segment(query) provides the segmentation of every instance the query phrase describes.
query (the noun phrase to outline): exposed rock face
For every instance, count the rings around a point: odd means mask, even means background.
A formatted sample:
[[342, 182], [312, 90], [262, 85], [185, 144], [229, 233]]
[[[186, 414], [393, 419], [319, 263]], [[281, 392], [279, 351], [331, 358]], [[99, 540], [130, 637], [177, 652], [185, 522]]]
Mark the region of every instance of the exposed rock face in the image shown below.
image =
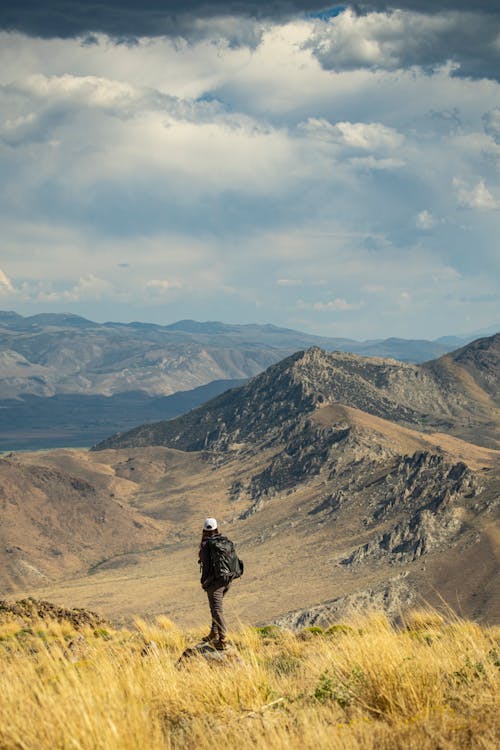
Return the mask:
[[231, 496], [236, 500], [244, 491], [255, 502], [241, 517], [246, 517], [257, 509], [262, 498], [269, 497], [287, 489], [291, 489], [310, 478], [320, 473], [329, 459], [332, 446], [337, 445], [346, 440], [350, 432], [350, 427], [339, 428], [335, 426], [327, 427], [314, 424], [311, 420], [307, 420], [285, 430], [283, 437], [285, 442], [285, 448], [274, 456], [268, 465], [260, 472], [252, 477], [247, 487], [239, 480], [231, 489]]
[[403, 611], [415, 603], [417, 599], [416, 592], [408, 582], [405, 573], [375, 586], [366, 588], [349, 595], [341, 596], [312, 607], [301, 609], [287, 613], [274, 620], [273, 624], [295, 630], [310, 626], [328, 627], [360, 612], [365, 612], [371, 610], [385, 611], [389, 616], [397, 619]]
[[481, 488], [478, 478], [464, 463], [449, 465], [441, 456], [424, 452], [419, 452], [411, 456], [402, 457], [391, 472], [374, 489], [374, 499], [378, 503], [372, 515], [372, 525], [381, 522], [388, 528], [371, 538], [368, 542], [354, 550], [349, 556], [340, 561], [342, 565], [353, 566], [368, 560], [382, 560], [403, 563], [412, 562], [431, 550], [450, 543], [451, 539], [459, 534], [464, 520], [464, 509], [457, 502], [474, 498]]

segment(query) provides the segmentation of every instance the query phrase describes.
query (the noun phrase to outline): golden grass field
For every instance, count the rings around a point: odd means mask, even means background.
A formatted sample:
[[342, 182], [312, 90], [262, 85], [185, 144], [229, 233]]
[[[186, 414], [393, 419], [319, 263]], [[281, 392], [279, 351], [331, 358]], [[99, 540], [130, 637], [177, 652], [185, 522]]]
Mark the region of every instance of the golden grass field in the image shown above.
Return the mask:
[[130, 631], [95, 626], [76, 632], [68, 622], [34, 621], [24, 628], [15, 618], [0, 625], [0, 747], [4, 750], [158, 750], [168, 748], [239, 748], [293, 748], [439, 750], [471, 748], [494, 750], [500, 745], [499, 706], [500, 628], [484, 628], [475, 623], [454, 619], [446, 623], [437, 613], [420, 610], [407, 616], [405, 626], [395, 629], [382, 614], [374, 613], [324, 631], [312, 628], [296, 635], [274, 627], [241, 629], [231, 634], [234, 658], [222, 663], [211, 663], [199, 656], [178, 664], [179, 655], [203, 635], [199, 630], [183, 632], [164, 616], [149, 623], [139, 619]]

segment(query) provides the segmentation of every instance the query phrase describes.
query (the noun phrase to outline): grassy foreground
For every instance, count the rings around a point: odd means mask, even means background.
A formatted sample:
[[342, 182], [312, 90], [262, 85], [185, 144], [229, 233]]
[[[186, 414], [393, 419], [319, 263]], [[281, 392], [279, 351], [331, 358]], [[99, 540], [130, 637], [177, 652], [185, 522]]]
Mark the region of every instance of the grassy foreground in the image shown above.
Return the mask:
[[176, 663], [184, 648], [197, 642], [201, 632], [182, 633], [165, 617], [148, 624], [138, 620], [133, 631], [87, 626], [77, 632], [68, 622], [40, 621], [21, 628], [15, 620], [0, 625], [0, 749], [5, 750], [74, 749], [80, 750], [156, 750], [167, 748], [282, 748], [402, 749], [407, 750], [462, 748], [495, 749], [500, 746], [499, 710], [500, 628], [485, 629], [471, 622], [455, 621], [447, 624], [435, 613], [416, 612], [407, 619], [407, 628], [395, 630], [383, 615], [373, 614], [355, 623], [334, 626], [326, 631], [310, 628], [297, 636], [272, 626], [260, 629], [248, 628], [232, 634], [236, 658], [220, 665], [196, 656], [180, 665]]

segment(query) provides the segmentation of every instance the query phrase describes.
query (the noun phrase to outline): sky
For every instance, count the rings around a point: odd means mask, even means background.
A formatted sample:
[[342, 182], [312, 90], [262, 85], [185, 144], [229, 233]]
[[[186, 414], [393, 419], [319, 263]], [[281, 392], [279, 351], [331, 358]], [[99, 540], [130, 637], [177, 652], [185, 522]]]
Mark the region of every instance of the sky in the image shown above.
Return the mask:
[[193, 0], [95, 0], [91, 6], [82, 0], [0, 2], [0, 309], [22, 313], [70, 312], [96, 320], [171, 322], [185, 318], [242, 323], [270, 323], [328, 336], [431, 338], [500, 326], [500, 1], [377, 0], [332, 6], [306, 0], [217, 2]]

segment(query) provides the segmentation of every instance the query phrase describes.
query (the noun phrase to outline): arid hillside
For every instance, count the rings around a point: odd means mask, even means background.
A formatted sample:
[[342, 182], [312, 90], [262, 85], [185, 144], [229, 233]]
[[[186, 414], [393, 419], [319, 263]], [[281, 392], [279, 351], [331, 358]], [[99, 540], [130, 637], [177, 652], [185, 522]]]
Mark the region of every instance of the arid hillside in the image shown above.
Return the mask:
[[4, 591], [14, 590], [20, 585], [38, 585], [86, 570], [108, 556], [152, 547], [162, 539], [162, 528], [151, 519], [142, 517], [127, 505], [126, 500], [131, 493], [130, 482], [123, 480], [106, 466], [98, 467], [97, 471], [88, 471], [83, 451], [75, 460], [67, 461], [63, 452], [55, 463], [48, 455], [34, 455], [32, 462], [28, 457], [18, 460], [14, 455], [0, 459], [0, 502], [1, 516], [0, 539], [0, 585]]
[[[198, 584], [197, 551], [203, 517], [213, 514], [238, 546], [246, 566], [245, 576], [232, 587], [232, 615], [250, 623], [277, 621], [296, 627], [309, 623], [333, 621], [354, 606], [376, 605], [394, 616], [425, 601], [437, 605], [446, 603], [461, 614], [489, 621], [500, 621], [500, 590], [498, 584], [500, 477], [500, 450], [477, 443], [494, 443], [497, 365], [488, 369], [482, 363], [495, 361], [498, 336], [421, 368], [385, 360], [367, 360], [348, 355], [328, 355], [317, 349], [287, 359], [251, 381], [247, 386], [229, 391], [180, 419], [139, 428], [124, 436], [112, 438], [93, 452], [68, 450], [7, 456], [0, 465], [0, 488], [6, 522], [2, 526], [5, 588], [13, 594], [32, 592], [66, 606], [86, 606], [112, 617], [165, 613], [180, 623], [197, 624], [205, 617], [206, 602]], [[475, 424], [478, 431], [489, 425], [490, 438], [473, 444], [457, 436]], [[433, 425], [451, 424], [449, 432], [433, 429]], [[481, 407], [479, 394], [490, 400]]]

